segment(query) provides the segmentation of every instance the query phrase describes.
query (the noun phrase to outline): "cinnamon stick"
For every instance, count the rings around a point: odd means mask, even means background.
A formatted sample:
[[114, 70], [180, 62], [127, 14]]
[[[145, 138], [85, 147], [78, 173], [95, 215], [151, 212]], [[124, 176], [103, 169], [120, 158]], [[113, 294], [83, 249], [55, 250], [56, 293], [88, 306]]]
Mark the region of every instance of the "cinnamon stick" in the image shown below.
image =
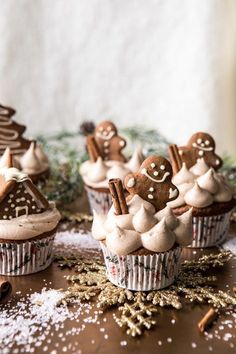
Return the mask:
[[98, 158], [99, 157], [101, 156], [99, 148], [93, 135], [88, 135], [90, 136], [87, 136], [86, 140], [88, 152], [90, 159], [92, 162], [96, 162]]
[[174, 174], [175, 174], [181, 169], [182, 165], [182, 159], [179, 153], [179, 150], [177, 145], [173, 144], [171, 146], [170, 144], [168, 150], [170, 158], [171, 161]]
[[218, 316], [218, 314], [214, 308], [210, 308], [206, 314], [204, 316], [199, 322], [198, 325], [198, 329], [199, 327], [200, 332], [204, 332], [207, 327], [211, 325]]
[[109, 187], [113, 203], [115, 210], [116, 215], [128, 214], [128, 207], [126, 201], [123, 187], [122, 182], [121, 180], [117, 178], [118, 179], [110, 179], [109, 182]]
[[7, 298], [11, 294], [12, 290], [12, 286], [10, 282], [9, 281], [1, 280], [0, 281], [0, 302], [1, 302]]

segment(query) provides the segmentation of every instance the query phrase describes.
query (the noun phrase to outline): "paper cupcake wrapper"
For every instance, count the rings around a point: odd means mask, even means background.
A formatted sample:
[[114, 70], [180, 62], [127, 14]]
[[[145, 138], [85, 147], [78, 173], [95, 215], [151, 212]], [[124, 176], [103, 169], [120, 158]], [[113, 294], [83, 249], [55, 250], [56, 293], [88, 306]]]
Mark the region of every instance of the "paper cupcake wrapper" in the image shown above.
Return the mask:
[[218, 245], [225, 241], [227, 237], [229, 229], [230, 222], [230, 218], [232, 211], [219, 215], [210, 216], [202, 217], [193, 217], [193, 239], [192, 244], [188, 247], [198, 248], [209, 247]]
[[85, 186], [85, 190], [86, 190], [90, 207], [91, 213], [92, 213], [94, 209], [97, 213], [107, 214], [112, 204], [112, 201], [111, 196], [109, 192], [101, 192], [97, 191]]
[[0, 242], [0, 274], [3, 275], [14, 276], [30, 274], [38, 272], [48, 267], [52, 262], [53, 258], [53, 254], [52, 250], [53, 246], [53, 242], [55, 235], [51, 235], [51, 236], [37, 240], [28, 241], [21, 243], [8, 243]]
[[180, 257], [182, 248], [179, 246], [169, 251], [152, 255], [135, 255], [119, 256], [114, 254], [101, 242], [101, 246], [105, 260], [107, 277], [111, 282], [117, 286], [131, 290], [140, 291], [147, 291], [164, 288], [173, 283], [178, 274], [180, 265]]

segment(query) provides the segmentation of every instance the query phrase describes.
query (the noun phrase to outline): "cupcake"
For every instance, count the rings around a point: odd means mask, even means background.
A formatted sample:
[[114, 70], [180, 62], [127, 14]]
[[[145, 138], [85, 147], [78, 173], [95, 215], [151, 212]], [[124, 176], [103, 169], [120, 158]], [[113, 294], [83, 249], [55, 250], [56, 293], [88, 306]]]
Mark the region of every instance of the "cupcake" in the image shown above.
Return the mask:
[[94, 135], [87, 136], [87, 149], [89, 154], [90, 160], [83, 162], [80, 168], [80, 172], [83, 179], [89, 202], [91, 211], [94, 210], [106, 214], [111, 206], [112, 202], [108, 186], [108, 181], [114, 177], [119, 178], [123, 181], [125, 177], [128, 173], [137, 171], [144, 159], [144, 158], [140, 149], [136, 149], [131, 158], [127, 160], [122, 151], [126, 145], [126, 141], [118, 135], [116, 126], [111, 121], [106, 121], [101, 123], [96, 127]]
[[94, 211], [94, 218], [92, 228], [92, 236], [100, 242], [105, 261], [108, 279], [114, 284], [131, 290], [144, 291], [165, 288], [173, 282], [178, 274], [182, 247], [191, 243], [192, 225], [191, 209], [179, 217], [175, 216], [171, 209], [166, 207], [166, 203], [178, 197], [178, 191], [171, 181], [172, 173], [171, 165], [165, 158], [156, 156], [149, 156], [142, 164], [138, 172], [127, 175], [124, 181], [124, 185], [130, 195], [125, 196], [122, 181], [118, 179], [110, 179], [109, 186], [113, 203], [107, 215]]
[[209, 247], [217, 245], [223, 242], [227, 238], [230, 221], [230, 217], [235, 204], [233, 187], [229, 183], [217, 170], [222, 166], [222, 161], [220, 157], [215, 154], [215, 143], [213, 139], [209, 134], [203, 133], [196, 133], [191, 138], [187, 146], [181, 147], [174, 145], [170, 146], [169, 153], [176, 173], [171, 181], [179, 188], [179, 195], [177, 199], [166, 204], [173, 209], [174, 215], [181, 215], [191, 208], [193, 216], [193, 233], [191, 247]]
[[5, 166], [6, 162], [9, 158], [9, 153], [13, 154], [13, 166], [21, 170], [30, 176], [30, 177], [34, 182], [38, 182], [39, 180], [43, 180], [49, 176], [50, 169], [49, 168], [49, 161], [42, 148], [42, 146], [34, 141], [28, 140], [22, 136], [25, 130], [25, 126], [21, 125], [16, 122], [12, 120], [12, 116], [15, 114], [15, 110], [9, 107], [4, 106], [0, 104], [0, 130], [1, 138], [0, 153], [1, 157], [0, 162], [0, 168]]
[[13, 167], [0, 168], [0, 274], [10, 276], [31, 274], [42, 270], [48, 267], [52, 261], [52, 249], [55, 233], [60, 219], [60, 215], [53, 202], [48, 202], [38, 190], [29, 177], [24, 173]]

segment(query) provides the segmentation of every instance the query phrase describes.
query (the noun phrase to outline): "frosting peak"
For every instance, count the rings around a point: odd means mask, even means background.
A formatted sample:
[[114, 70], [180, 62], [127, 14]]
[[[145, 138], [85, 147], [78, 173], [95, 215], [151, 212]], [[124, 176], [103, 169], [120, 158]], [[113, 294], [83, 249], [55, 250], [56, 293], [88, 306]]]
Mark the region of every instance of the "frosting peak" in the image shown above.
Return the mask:
[[146, 210], [153, 214], [155, 213], [155, 207], [150, 203], [141, 198], [139, 195], [135, 194], [127, 203], [127, 204], [129, 208], [129, 213], [134, 215], [135, 214], [137, 213], [141, 206], [142, 205], [144, 206]]
[[107, 234], [106, 240], [106, 244], [109, 249], [116, 254], [121, 255], [126, 255], [136, 250], [141, 247], [141, 239], [138, 233], [138, 232], [131, 230], [123, 230], [119, 227], [116, 224], [116, 226], [112, 232]]
[[173, 177], [172, 182], [177, 186], [184, 183], [190, 183], [194, 181], [195, 177], [195, 176], [187, 167], [185, 162], [184, 164], [183, 162], [182, 167], [178, 173]]
[[212, 204], [213, 203], [213, 199], [211, 194], [206, 190], [204, 190], [199, 186], [197, 182], [196, 182], [193, 188], [187, 192], [185, 196], [185, 200], [186, 204], [193, 206], [193, 207], [202, 208], [206, 207]]
[[42, 154], [43, 154], [41, 148], [39, 148], [36, 151], [37, 147], [35, 146], [35, 142], [32, 142], [29, 148], [22, 157], [21, 156], [20, 163], [21, 167], [24, 172], [30, 175], [34, 175], [42, 172], [48, 169], [48, 160], [46, 164], [45, 162], [46, 158], [44, 155], [43, 159], [44, 161], [41, 160]]
[[178, 220], [174, 214], [171, 208], [167, 204], [166, 208], [163, 209], [156, 213], [155, 216], [158, 220], [159, 221], [161, 221], [164, 217], [165, 219], [166, 225], [172, 230], [173, 230], [177, 227], [178, 223]]
[[216, 175], [214, 169], [212, 168], [210, 168], [206, 173], [199, 177], [198, 176], [197, 182], [200, 187], [208, 191], [213, 194], [214, 194], [218, 191], [219, 187], [219, 184], [215, 176]]
[[190, 168], [190, 173], [191, 171], [194, 175], [198, 176], [202, 175], [208, 171], [209, 167], [206, 163], [204, 159], [205, 158], [199, 158], [198, 160], [197, 158], [197, 163]]
[[106, 179], [106, 175], [108, 170], [108, 168], [105, 163], [102, 159], [101, 157], [98, 157], [97, 161], [93, 164], [92, 168], [89, 174], [89, 177], [92, 182], [98, 182], [103, 180]]
[[157, 221], [156, 219], [151, 212], [146, 209], [143, 203], [142, 204], [140, 208], [133, 218], [133, 223], [135, 230], [141, 233], [145, 232], [152, 228]]
[[143, 246], [148, 249], [154, 252], [164, 252], [172, 248], [175, 242], [175, 234], [167, 227], [166, 222], [164, 217], [160, 222], [155, 225], [152, 229], [147, 232], [142, 234], [141, 237]]
[[126, 165], [130, 171], [135, 172], [139, 169], [141, 165], [144, 160], [144, 156], [141, 148], [137, 147], [134, 152], [132, 156], [128, 162], [127, 161]]

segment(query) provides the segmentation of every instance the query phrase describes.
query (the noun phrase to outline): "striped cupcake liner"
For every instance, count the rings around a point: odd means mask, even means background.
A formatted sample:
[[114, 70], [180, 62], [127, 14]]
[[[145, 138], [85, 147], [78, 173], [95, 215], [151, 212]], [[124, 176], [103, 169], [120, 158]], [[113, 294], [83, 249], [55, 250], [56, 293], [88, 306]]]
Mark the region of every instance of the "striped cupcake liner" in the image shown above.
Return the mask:
[[103, 253], [106, 266], [106, 271], [109, 281], [117, 286], [131, 290], [138, 291], [147, 291], [161, 289], [166, 287], [173, 283], [179, 272], [180, 264], [180, 259], [182, 248], [178, 246], [171, 250], [165, 252], [152, 255], [135, 255], [119, 256], [114, 254], [101, 242], [101, 246]]
[[86, 186], [85, 185], [85, 190], [86, 190], [90, 207], [91, 213], [92, 213], [94, 209], [97, 213], [106, 214], [107, 214], [109, 210], [112, 205], [112, 201], [111, 196], [109, 192], [102, 192], [94, 190]]
[[192, 243], [189, 247], [195, 248], [199, 248], [210, 247], [218, 245], [225, 241], [228, 235], [229, 228], [230, 222], [230, 218], [232, 211], [219, 215], [210, 216], [202, 217], [193, 217], [193, 239]]
[[8, 243], [0, 242], [0, 274], [3, 275], [13, 276], [24, 275], [35, 273], [45, 269], [52, 263], [53, 257], [53, 242], [55, 234], [48, 237], [37, 240], [27, 240], [26, 242], [18, 243]]

